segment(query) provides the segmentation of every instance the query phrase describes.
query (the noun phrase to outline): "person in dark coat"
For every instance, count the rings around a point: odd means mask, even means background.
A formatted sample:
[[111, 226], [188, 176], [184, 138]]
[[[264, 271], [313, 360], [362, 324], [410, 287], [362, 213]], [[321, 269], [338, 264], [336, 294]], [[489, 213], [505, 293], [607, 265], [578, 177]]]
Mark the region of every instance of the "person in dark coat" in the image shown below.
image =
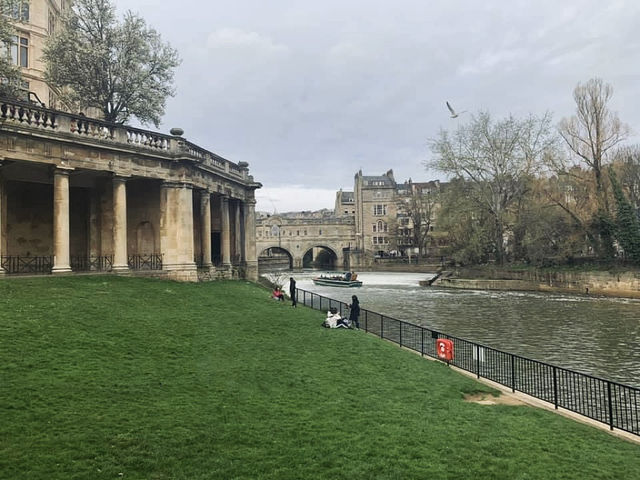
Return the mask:
[[296, 307], [297, 305], [296, 292], [296, 282], [293, 277], [290, 277], [290, 282], [289, 291], [292, 303], [292, 307]]
[[349, 321], [353, 327], [354, 324], [356, 326], [354, 327], [359, 329], [359, 323], [358, 319], [360, 312], [359, 301], [356, 295], [353, 295], [351, 304], [349, 306], [350, 310]]

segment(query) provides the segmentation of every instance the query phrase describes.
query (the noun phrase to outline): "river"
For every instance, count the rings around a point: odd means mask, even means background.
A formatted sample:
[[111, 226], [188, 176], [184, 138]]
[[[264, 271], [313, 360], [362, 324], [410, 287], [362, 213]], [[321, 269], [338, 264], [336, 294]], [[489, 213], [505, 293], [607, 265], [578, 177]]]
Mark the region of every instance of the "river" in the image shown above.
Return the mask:
[[529, 292], [511, 292], [460, 290], [444, 288], [420, 287], [418, 281], [430, 278], [430, 274], [365, 272], [357, 275], [364, 285], [359, 288], [342, 288], [313, 285], [312, 279], [318, 272], [307, 271], [292, 273], [299, 288], [349, 303], [352, 294], [357, 295], [363, 308], [512, 353], [640, 388], [640, 300]]

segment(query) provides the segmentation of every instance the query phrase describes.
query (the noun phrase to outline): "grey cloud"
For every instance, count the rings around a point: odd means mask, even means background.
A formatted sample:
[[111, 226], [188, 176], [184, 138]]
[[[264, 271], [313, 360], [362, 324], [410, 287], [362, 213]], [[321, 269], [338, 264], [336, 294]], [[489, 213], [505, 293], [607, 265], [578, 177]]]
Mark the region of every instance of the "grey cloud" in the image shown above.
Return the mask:
[[118, 7], [138, 11], [180, 51], [184, 61], [177, 73], [177, 96], [168, 102], [165, 127], [183, 126], [187, 138], [232, 160], [249, 162], [253, 176], [267, 187], [281, 189], [292, 186], [349, 188], [358, 169], [374, 175], [393, 167], [397, 179], [429, 179], [434, 173], [425, 171], [421, 161], [429, 156], [425, 140], [436, 135], [439, 128], [454, 128], [457, 123], [449, 118], [444, 102], [449, 99], [459, 110], [488, 110], [495, 115], [553, 112], [558, 120], [573, 113], [572, 91], [577, 83], [598, 75], [614, 86], [613, 105], [623, 120], [640, 128], [640, 115], [634, 107], [640, 91], [637, 69], [640, 58], [640, 41], [635, 31], [640, 21], [640, 2], [576, 0], [570, 2], [489, 0], [482, 2], [471, 1], [365, 0], [310, 2], [241, 0], [234, 2], [183, 0], [179, 7], [159, 0], [117, 0]]

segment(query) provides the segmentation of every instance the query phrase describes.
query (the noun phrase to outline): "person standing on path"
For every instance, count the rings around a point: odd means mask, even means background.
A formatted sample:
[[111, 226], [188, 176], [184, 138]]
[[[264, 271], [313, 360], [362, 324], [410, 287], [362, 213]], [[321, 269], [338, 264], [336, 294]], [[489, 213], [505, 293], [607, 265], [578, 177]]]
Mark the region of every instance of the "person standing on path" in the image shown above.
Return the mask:
[[290, 277], [290, 282], [289, 291], [292, 302], [292, 307], [297, 307], [296, 292], [296, 282], [293, 277]]
[[350, 311], [349, 317], [349, 321], [351, 325], [355, 325], [355, 328], [359, 329], [359, 323], [358, 319], [360, 312], [359, 301], [356, 295], [353, 295], [351, 304], [349, 305]]

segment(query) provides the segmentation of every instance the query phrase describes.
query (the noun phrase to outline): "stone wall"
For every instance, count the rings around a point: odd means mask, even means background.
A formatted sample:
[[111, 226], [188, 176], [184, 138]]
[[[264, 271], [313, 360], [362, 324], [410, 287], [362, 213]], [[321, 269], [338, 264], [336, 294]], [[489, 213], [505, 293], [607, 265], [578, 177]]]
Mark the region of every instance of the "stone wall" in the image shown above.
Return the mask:
[[7, 216], [6, 251], [10, 251], [13, 255], [26, 256], [48, 256], [53, 254], [52, 232], [53, 228], [53, 185], [19, 182], [6, 182], [7, 203]]
[[503, 270], [484, 271], [474, 270], [460, 270], [455, 272], [454, 276], [448, 277], [443, 276], [435, 285], [445, 287], [468, 289], [509, 290], [520, 290], [558, 292], [636, 298], [640, 298], [640, 271], [617, 272], [569, 272], [563, 271], [551, 272], [535, 270], [522, 272]]

